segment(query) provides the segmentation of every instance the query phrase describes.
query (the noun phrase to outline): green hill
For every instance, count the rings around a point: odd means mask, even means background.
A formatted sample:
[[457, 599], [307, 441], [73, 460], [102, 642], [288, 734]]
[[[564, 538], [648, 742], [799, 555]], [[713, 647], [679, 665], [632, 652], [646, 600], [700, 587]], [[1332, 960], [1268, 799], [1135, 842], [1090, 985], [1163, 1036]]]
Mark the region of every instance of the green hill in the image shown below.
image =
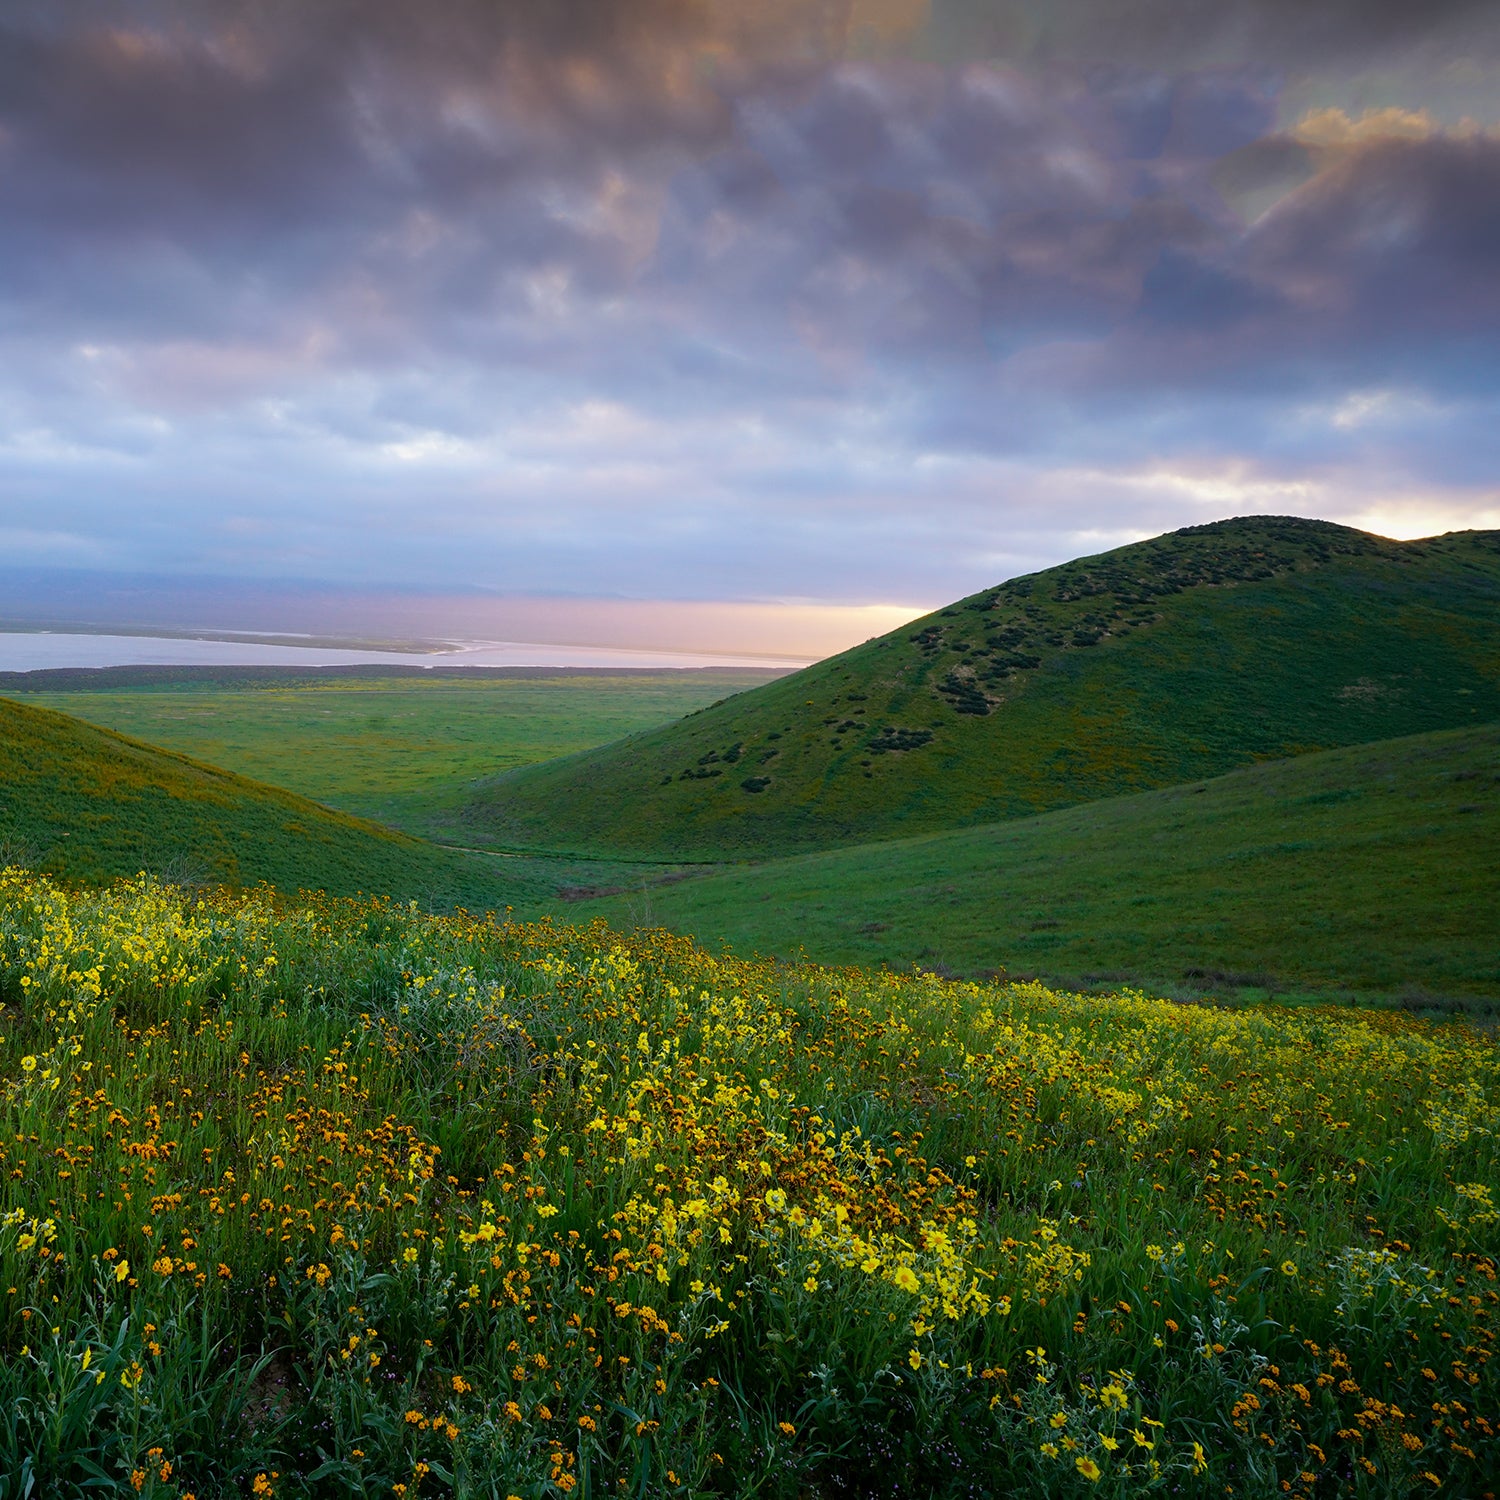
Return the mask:
[[1437, 996], [1500, 996], [1500, 726], [1492, 725], [1348, 748], [1245, 768], [1219, 778], [982, 827], [781, 860], [568, 906], [571, 919], [601, 914], [614, 923], [659, 924], [709, 943], [727, 940], [740, 951], [808, 956], [822, 962], [922, 966], [973, 976], [1001, 970], [1081, 983], [1126, 981], [1207, 991], [1335, 989], [1422, 999]]
[[974, 1500], [978, 1497], [1193, 1500], [1481, 1500], [1500, 1472], [1500, 1360], [1494, 1359], [1500, 1046], [1477, 1027], [1340, 1007], [1220, 1007], [722, 959], [671, 936], [426, 916], [384, 901], [269, 900], [214, 891], [198, 901], [148, 884], [70, 891], [19, 873], [0, 878], [0, 1500], [498, 1500]]
[[736, 696], [660, 730], [496, 778], [479, 789], [466, 810], [473, 843], [691, 859], [780, 854], [989, 822], [1214, 775], [1253, 761], [1500, 719], [1500, 532], [1471, 532], [1400, 543], [1321, 521], [1260, 517], [1198, 526], [1004, 583], [787, 678]]
[[0, 698], [0, 864], [15, 862], [78, 880], [100, 880], [147, 870], [173, 879], [242, 886], [266, 880], [289, 890], [308, 887], [345, 895], [361, 891], [422, 899], [434, 905], [493, 906], [535, 897], [552, 884], [538, 879], [511, 880], [503, 863], [440, 849], [281, 790], [44, 709]]

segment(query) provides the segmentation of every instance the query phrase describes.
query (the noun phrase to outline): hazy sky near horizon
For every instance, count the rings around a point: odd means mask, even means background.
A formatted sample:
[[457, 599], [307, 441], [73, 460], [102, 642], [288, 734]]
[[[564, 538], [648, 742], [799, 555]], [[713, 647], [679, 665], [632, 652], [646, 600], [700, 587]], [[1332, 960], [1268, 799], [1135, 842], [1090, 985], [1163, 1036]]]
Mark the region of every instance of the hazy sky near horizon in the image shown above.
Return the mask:
[[0, 1], [0, 566], [508, 594], [928, 607], [1010, 575], [1196, 521], [1253, 513], [1311, 514], [1405, 537], [1500, 520], [1500, 5], [1478, 0], [996, 0], [158, 0]]

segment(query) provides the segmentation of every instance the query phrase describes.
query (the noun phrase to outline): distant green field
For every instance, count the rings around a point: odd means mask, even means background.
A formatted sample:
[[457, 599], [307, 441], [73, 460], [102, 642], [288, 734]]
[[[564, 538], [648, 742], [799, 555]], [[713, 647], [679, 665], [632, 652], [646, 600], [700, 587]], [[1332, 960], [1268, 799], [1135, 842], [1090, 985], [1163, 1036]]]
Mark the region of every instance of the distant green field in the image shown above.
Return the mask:
[[[430, 909], [482, 909], [534, 903], [581, 878], [573, 868], [548, 859], [507, 859], [454, 852], [327, 808], [296, 795], [39, 707], [0, 697], [0, 866], [14, 863], [86, 883], [147, 871], [175, 882], [248, 886], [266, 880], [288, 891], [304, 888], [351, 896], [360, 891], [416, 900]], [[588, 879], [620, 878], [624, 867], [590, 868]]]
[[1179, 993], [1343, 991], [1424, 1001], [1437, 997], [1500, 997], [1500, 725], [1385, 741], [1242, 769], [1220, 778], [961, 831], [797, 857], [664, 883], [641, 879], [621, 895], [557, 906], [576, 922], [599, 914], [617, 925], [667, 926], [710, 945], [728, 941], [738, 951], [863, 965], [920, 966], [971, 977], [1002, 970], [1079, 984], [1137, 982]]
[[661, 725], [778, 675], [740, 669], [541, 677], [361, 677], [286, 673], [274, 679], [231, 671], [194, 673], [195, 680], [166, 680], [100, 690], [6, 691], [12, 697], [48, 707], [416, 834], [452, 843], [465, 843], [466, 830], [454, 820], [471, 783], [482, 777], [580, 750]]

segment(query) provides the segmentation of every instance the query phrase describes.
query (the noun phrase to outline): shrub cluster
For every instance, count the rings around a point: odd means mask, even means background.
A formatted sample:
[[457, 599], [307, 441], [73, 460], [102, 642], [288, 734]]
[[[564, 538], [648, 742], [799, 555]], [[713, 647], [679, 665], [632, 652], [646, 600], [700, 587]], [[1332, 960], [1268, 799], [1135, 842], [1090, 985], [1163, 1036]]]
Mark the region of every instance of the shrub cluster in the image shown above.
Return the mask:
[[919, 748], [933, 740], [932, 730], [914, 729], [887, 725], [866, 741], [866, 748], [870, 753], [878, 754], [894, 751], [906, 751]]

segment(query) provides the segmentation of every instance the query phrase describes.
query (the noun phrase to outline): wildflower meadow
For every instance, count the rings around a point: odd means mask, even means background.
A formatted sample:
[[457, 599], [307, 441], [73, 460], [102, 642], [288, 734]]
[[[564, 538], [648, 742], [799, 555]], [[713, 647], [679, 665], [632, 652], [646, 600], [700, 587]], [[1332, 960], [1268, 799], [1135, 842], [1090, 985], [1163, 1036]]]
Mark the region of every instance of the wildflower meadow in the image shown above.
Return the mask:
[[717, 957], [679, 937], [430, 914], [388, 902], [184, 891], [145, 879], [75, 890], [13, 868], [0, 882], [0, 1495], [466, 1497], [1011, 1495], [1484, 1496], [1500, 1487], [1500, 1383], [1492, 1361], [1500, 1239], [1500, 1057], [1492, 1036], [1467, 1025], [1350, 1008], [1223, 1008]]

